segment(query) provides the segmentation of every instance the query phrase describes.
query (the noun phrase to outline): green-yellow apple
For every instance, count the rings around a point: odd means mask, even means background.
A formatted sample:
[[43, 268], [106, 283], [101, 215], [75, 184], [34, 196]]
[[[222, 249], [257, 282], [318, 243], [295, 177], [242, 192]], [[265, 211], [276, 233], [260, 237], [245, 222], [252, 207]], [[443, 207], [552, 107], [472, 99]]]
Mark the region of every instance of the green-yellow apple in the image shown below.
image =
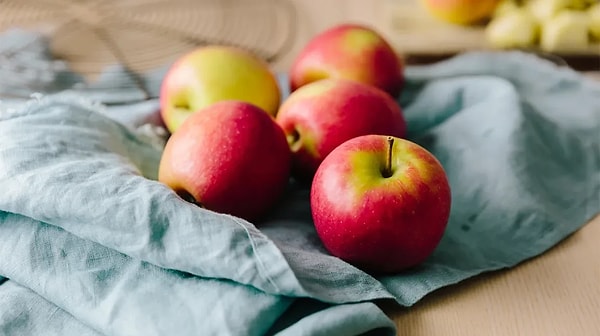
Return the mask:
[[189, 115], [213, 103], [225, 100], [237, 100], [251, 103], [259, 107], [274, 117], [280, 103], [280, 92], [277, 80], [267, 64], [252, 53], [238, 48], [214, 45], [198, 48], [181, 57], [169, 69], [162, 81], [160, 95], [161, 115], [169, 131], [174, 132]]
[[427, 259], [439, 244], [447, 226], [451, 203], [451, 191], [445, 171], [437, 159], [426, 149], [408, 140], [378, 135], [366, 135], [346, 141], [327, 156], [316, 172], [311, 189], [310, 199], [312, 215], [317, 233], [327, 250], [333, 255], [366, 271], [374, 273], [396, 273], [419, 264]]
[[258, 107], [249, 103], [237, 101], [222, 101], [211, 105], [188, 117], [177, 131], [168, 140], [161, 158], [159, 169], [159, 181], [167, 185], [185, 199], [213, 211], [230, 214], [249, 220], [259, 219], [277, 201], [288, 182], [290, 170], [290, 152], [284, 133], [271, 116]]
[[369, 134], [379, 134], [405, 137], [406, 125], [400, 106], [392, 97], [376, 87], [350, 80], [335, 78], [331, 78], [314, 82], [306, 85], [293, 92], [282, 104], [276, 117], [276, 121], [281, 127], [285, 133], [292, 152], [292, 168], [293, 174], [299, 181], [310, 181], [321, 161], [337, 146], [354, 137]]
[[290, 71], [290, 87], [293, 91], [306, 84], [325, 78], [341, 78], [353, 80], [378, 87], [395, 97], [399, 94], [404, 83], [404, 66], [400, 57], [380, 33], [369, 27], [356, 24], [341, 24], [330, 28], [314, 36], [300, 52], [293, 62]]
[[426, 9], [432, 16], [441, 20], [455, 24], [463, 24], [461, 25], [475, 24], [492, 16], [500, 0], [421, 0], [421, 2]]

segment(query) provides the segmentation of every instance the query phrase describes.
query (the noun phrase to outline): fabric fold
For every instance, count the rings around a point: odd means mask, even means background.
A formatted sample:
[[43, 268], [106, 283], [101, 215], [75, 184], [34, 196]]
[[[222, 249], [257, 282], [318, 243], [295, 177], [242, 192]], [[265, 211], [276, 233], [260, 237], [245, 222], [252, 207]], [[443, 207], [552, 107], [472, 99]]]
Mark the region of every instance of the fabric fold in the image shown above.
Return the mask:
[[[249, 286], [243, 286], [234, 282], [200, 278], [184, 273], [160, 268], [89, 241], [78, 238], [59, 228], [14, 214], [0, 213], [0, 234], [3, 243], [0, 247], [0, 273], [17, 283], [32, 290], [87, 325], [107, 335], [166, 335], [175, 331], [179, 335], [219, 335], [224, 333], [231, 335], [262, 335], [293, 300], [267, 294]], [[26, 265], [21, 260], [29, 260]]]
[[64, 336], [67, 329], [72, 335], [85, 336], [102, 336], [102, 334], [92, 329], [61, 309], [29, 289], [19, 285], [11, 281], [0, 286], [0, 306], [6, 309], [0, 309], [0, 334], [7, 336], [37, 335], [56, 336]]
[[[286, 336], [303, 335], [324, 335], [365, 336], [369, 335], [378, 336], [391, 336], [396, 335], [396, 328], [392, 321], [372, 302], [367, 302], [342, 305], [329, 305], [322, 303], [316, 303], [311, 300], [300, 299], [295, 301], [273, 326], [266, 335]], [[339, 319], [343, 319], [344, 323], [331, 323]], [[319, 326], [316, 331], [315, 326]], [[334, 315], [339, 318], [333, 318]]]
[[[0, 115], [0, 159], [0, 183], [5, 191], [0, 196], [0, 209], [58, 226], [78, 236], [165, 268], [170, 268], [206, 277], [223, 278], [250, 285], [274, 294], [302, 295], [302, 289], [298, 287], [279, 250], [253, 225], [238, 218], [208, 211], [187, 203], [164, 185], [155, 181], [161, 152], [149, 144], [142, 141], [123, 126], [94, 111], [94, 105], [85, 105], [82, 100], [50, 98], [29, 103], [24, 109]], [[283, 278], [290, 287], [281, 289], [275, 278]]]

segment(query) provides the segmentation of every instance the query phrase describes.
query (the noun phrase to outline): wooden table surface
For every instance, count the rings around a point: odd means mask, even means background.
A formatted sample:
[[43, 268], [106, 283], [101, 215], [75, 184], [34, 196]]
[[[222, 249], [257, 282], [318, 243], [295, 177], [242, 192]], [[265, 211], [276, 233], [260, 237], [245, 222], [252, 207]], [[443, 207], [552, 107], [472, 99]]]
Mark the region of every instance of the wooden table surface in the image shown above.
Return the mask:
[[[453, 286], [444, 288], [427, 296], [413, 307], [403, 309], [393, 305], [384, 305], [384, 310], [398, 325], [398, 335], [420, 336], [453, 335], [494, 335], [595, 336], [600, 335], [600, 246], [600, 215], [580, 230], [547, 252], [514, 268], [481, 275]], [[399, 50], [402, 42], [414, 50], [426, 45], [418, 35], [414, 37], [420, 40], [411, 44], [407, 35], [394, 36], [396, 30], [390, 27], [389, 12], [390, 1], [397, 1], [407, 5], [410, 0], [294, 0], [301, 25], [293, 50], [275, 66], [284, 72], [295, 55], [312, 35], [336, 23], [349, 21], [366, 23], [380, 30]], [[480, 48], [481, 35], [472, 32], [472, 40], [460, 42], [459, 48]]]

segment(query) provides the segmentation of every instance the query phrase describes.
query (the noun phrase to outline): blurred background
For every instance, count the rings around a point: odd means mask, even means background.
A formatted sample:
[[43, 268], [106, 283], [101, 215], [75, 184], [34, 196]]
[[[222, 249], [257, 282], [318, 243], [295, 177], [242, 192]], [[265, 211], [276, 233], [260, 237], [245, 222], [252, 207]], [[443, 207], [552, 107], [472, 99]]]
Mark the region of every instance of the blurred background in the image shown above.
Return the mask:
[[204, 44], [228, 44], [240, 46], [251, 50], [270, 63], [276, 71], [285, 71], [305, 43], [317, 33], [337, 23], [346, 22], [365, 23], [379, 30], [408, 63], [430, 63], [464, 51], [483, 50], [518, 49], [536, 53], [561, 65], [567, 65], [594, 75], [600, 68], [600, 3], [596, 0], [321, 0], [173, 0], [169, 1], [145, 0], [0, 0], [0, 32], [6, 32], [17, 28], [38, 31], [47, 37], [52, 57], [66, 60], [70, 68], [92, 80], [109, 65], [119, 63], [136, 72], [144, 72], [170, 63], [187, 51]]

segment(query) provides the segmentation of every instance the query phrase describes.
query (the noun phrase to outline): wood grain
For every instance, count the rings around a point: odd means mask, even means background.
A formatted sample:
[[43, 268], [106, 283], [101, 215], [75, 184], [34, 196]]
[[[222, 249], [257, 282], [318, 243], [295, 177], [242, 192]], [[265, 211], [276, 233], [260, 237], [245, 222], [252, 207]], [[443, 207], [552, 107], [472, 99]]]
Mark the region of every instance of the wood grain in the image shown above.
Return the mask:
[[384, 309], [397, 324], [399, 335], [423, 336], [452, 335], [542, 335], [557, 336], [578, 335], [587, 336], [597, 335], [600, 330], [600, 250], [596, 245], [600, 234], [600, 215], [580, 230], [547, 252], [516, 267], [479, 276], [454, 286], [444, 288], [426, 297], [414, 306], [409, 308], [400, 308], [390, 304], [384, 305]]

